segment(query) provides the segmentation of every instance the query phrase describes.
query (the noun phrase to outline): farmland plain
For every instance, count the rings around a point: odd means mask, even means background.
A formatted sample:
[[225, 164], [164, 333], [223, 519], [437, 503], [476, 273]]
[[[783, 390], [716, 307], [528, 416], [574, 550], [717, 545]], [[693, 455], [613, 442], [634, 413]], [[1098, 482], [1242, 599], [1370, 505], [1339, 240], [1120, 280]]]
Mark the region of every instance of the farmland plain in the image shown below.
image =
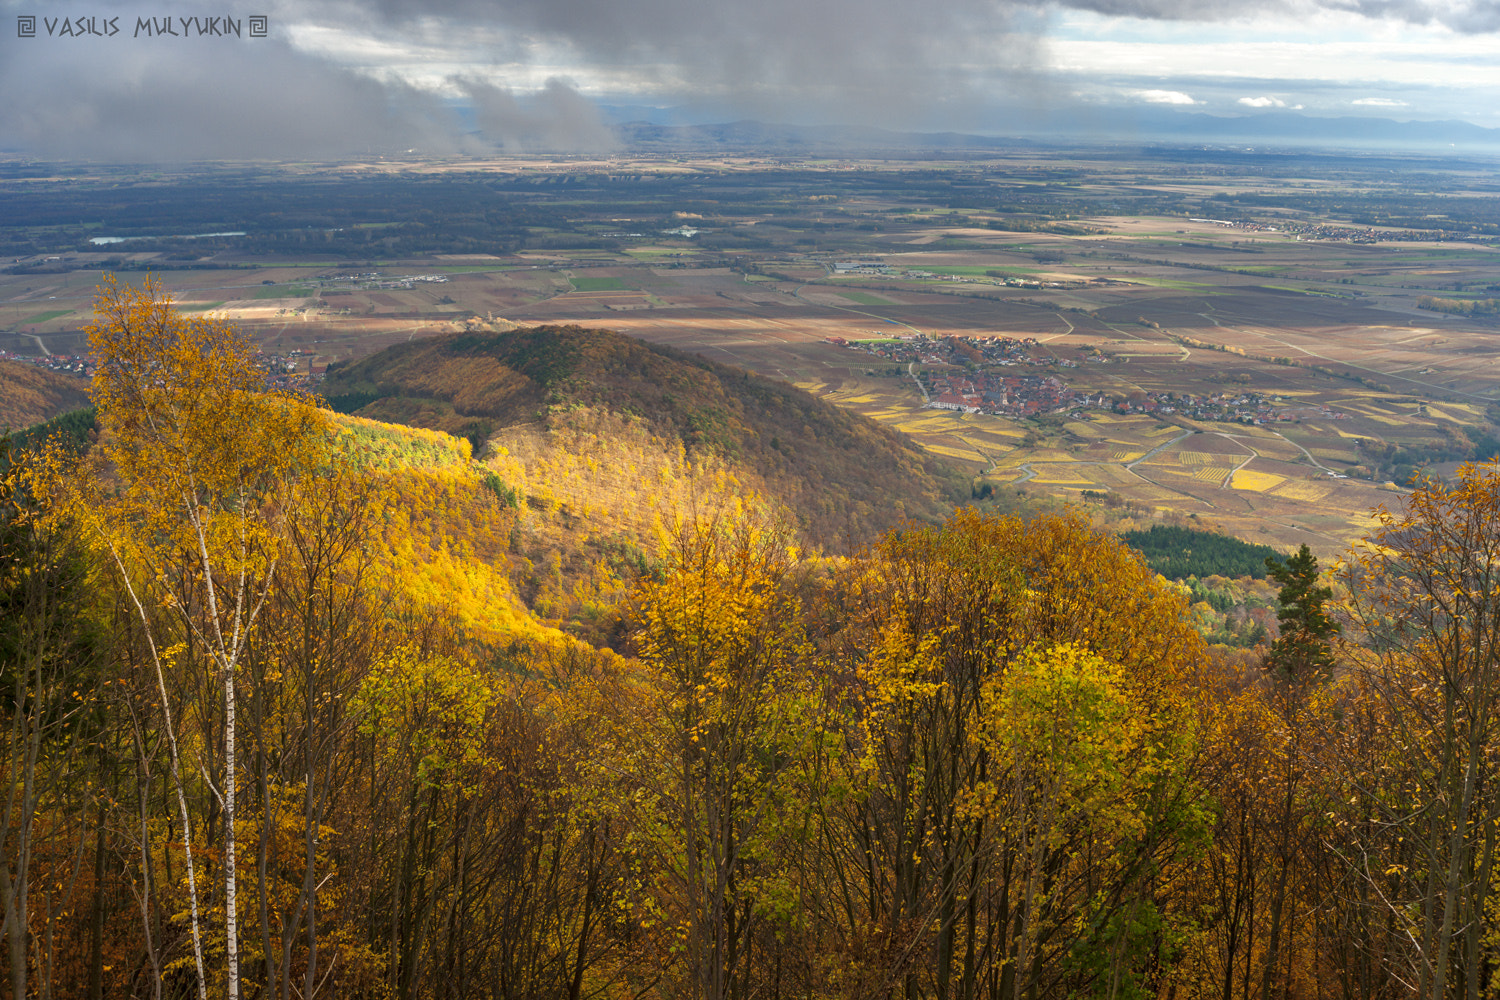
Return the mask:
[[[605, 327], [783, 379], [901, 430], [972, 475], [976, 493], [1003, 485], [1090, 504], [1113, 520], [1186, 519], [1284, 549], [1303, 542], [1333, 556], [1368, 529], [1375, 506], [1399, 501], [1403, 481], [1417, 468], [1445, 472], [1494, 432], [1500, 386], [1500, 324], [1431, 309], [1432, 300], [1484, 301], [1500, 290], [1500, 199], [1490, 164], [1454, 160], [1147, 152], [1131, 156], [1027, 151], [943, 160], [772, 160], [764, 157], [638, 158], [377, 164], [260, 172], [243, 183], [294, 203], [314, 184], [331, 206], [315, 225], [272, 227], [228, 197], [160, 232], [247, 230], [247, 236], [187, 241], [150, 233], [103, 250], [88, 241], [123, 224], [90, 193], [112, 181], [84, 170], [44, 182], [0, 179], [0, 203], [24, 188], [28, 205], [57, 204], [0, 226], [9, 264], [0, 275], [0, 349], [23, 356], [80, 354], [95, 287], [106, 270], [132, 280], [153, 269], [183, 308], [234, 320], [263, 347], [315, 372], [395, 343], [462, 329], [564, 324]], [[926, 408], [939, 380], [1055, 379], [1058, 404], [1027, 414]], [[506, 208], [483, 228], [457, 198], [424, 222], [381, 214], [464, 184]], [[1003, 361], [954, 350], [955, 342], [1015, 345]], [[204, 179], [184, 174], [182, 206], [207, 198]]]

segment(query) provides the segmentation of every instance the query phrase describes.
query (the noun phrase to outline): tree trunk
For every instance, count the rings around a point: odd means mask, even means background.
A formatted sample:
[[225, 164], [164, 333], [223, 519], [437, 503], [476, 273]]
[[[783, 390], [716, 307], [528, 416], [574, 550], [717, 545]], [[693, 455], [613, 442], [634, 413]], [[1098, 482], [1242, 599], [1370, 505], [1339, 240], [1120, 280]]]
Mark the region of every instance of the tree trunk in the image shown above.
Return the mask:
[[225, 793], [224, 797], [225, 825], [225, 914], [227, 978], [227, 994], [230, 1000], [240, 1000], [237, 915], [236, 857], [236, 836], [235, 831], [236, 809], [235, 791], [237, 775], [234, 674], [232, 669], [225, 672], [224, 688], [225, 706]]
[[103, 934], [104, 912], [102, 885], [104, 873], [105, 839], [105, 808], [102, 800], [96, 810], [96, 834], [94, 858], [93, 888], [90, 921], [89, 966], [88, 995], [91, 1000], [103, 1000]]

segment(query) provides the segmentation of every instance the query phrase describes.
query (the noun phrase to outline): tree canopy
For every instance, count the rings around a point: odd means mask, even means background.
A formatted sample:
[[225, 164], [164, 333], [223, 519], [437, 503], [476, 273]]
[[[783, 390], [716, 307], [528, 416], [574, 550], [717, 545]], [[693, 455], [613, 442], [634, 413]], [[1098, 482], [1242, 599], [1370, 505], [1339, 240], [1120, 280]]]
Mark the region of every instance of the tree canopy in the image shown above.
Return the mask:
[[1122, 533], [1121, 539], [1142, 553], [1151, 568], [1169, 579], [1182, 580], [1192, 577], [1223, 576], [1262, 579], [1266, 576], [1265, 560], [1277, 556], [1270, 546], [1247, 543], [1226, 535], [1169, 525], [1156, 524], [1144, 531], [1137, 530]]
[[[0, 962], [13, 997], [295, 998], [903, 998], [911, 1000], [1479, 998], [1500, 990], [1497, 913], [1500, 470], [1469, 465], [1450, 484], [1426, 480], [1323, 580], [1309, 550], [1264, 567], [1281, 587], [1280, 637], [1261, 651], [1206, 646], [1183, 595], [1134, 551], [1068, 512], [1025, 519], [970, 509], [884, 533], [870, 548], [827, 555], [789, 511], [726, 472], [679, 453], [652, 473], [671, 500], [598, 521], [539, 464], [604, 481], [596, 438], [609, 430], [619, 463], [647, 454], [627, 422], [594, 417], [550, 438], [580, 453], [474, 456], [466, 439], [334, 414], [268, 387], [243, 336], [219, 322], [183, 318], [151, 283], [103, 287], [98, 306], [98, 428], [92, 448], [34, 440], [0, 466], [0, 715], [7, 805], [0, 813]], [[535, 539], [560, 524], [609, 527], [608, 544], [533, 559]], [[592, 607], [588, 628], [562, 612]]]

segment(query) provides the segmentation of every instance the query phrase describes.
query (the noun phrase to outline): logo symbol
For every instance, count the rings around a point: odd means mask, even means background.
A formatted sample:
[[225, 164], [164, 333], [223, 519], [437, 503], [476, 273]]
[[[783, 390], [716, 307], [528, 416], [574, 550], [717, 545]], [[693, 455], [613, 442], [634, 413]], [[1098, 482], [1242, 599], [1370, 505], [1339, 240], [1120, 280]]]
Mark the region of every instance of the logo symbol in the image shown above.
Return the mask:
[[262, 38], [267, 37], [268, 20], [266, 16], [247, 16], [249, 36], [253, 38]]
[[36, 33], [36, 17], [33, 15], [21, 15], [17, 17], [18, 37], [28, 38], [35, 37]]

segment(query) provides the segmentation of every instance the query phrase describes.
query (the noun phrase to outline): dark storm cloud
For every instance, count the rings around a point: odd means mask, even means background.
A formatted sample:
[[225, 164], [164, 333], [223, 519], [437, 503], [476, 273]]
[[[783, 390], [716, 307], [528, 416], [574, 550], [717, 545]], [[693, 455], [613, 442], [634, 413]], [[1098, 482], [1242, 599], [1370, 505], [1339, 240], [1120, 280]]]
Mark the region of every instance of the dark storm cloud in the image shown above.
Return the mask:
[[[368, 30], [397, 36], [435, 22], [456, 33], [468, 26], [500, 37], [542, 42], [566, 53], [582, 67], [618, 70], [678, 102], [693, 96], [710, 97], [750, 115], [788, 115], [899, 126], [940, 125], [943, 110], [958, 124], [974, 106], [999, 103], [1033, 103], [1051, 92], [1044, 68], [1047, 19], [1061, 8], [1146, 20], [1208, 22], [1260, 14], [1303, 15], [1319, 10], [1351, 12], [1372, 20], [1444, 25], [1462, 33], [1500, 29], [1500, 0], [999, 0], [638, 0], [373, 0], [364, 10]], [[296, 0], [304, 16], [349, 17], [342, 0]]]
[[1014, 30], [1017, 13], [1036, 17], [1011, 0], [945, 0], [934, 4], [903, 0], [631, 0], [518, 0], [496, 3], [483, 0], [433, 0], [429, 3], [379, 0], [366, 9], [389, 31], [434, 18], [451, 25], [473, 25], [557, 45], [589, 67], [623, 70], [648, 85], [691, 93], [726, 95], [747, 111], [784, 108], [801, 103], [835, 111], [845, 118], [896, 119], [923, 116], [935, 98], [960, 96], [970, 86], [973, 66], [984, 66], [986, 73], [1027, 72], [1037, 60], [1035, 46]]
[[[1151, 20], [1219, 21], [1266, 12], [1293, 12], [1317, 9], [1352, 12], [1373, 20], [1442, 25], [1467, 34], [1500, 29], [1500, 0], [944, 0], [940, 4], [899, 0], [631, 0], [376, 0], [365, 8], [392, 25], [434, 15], [472, 24], [500, 25], [565, 37], [595, 58], [635, 60], [646, 55], [722, 69], [726, 74], [750, 67], [770, 67], [815, 77], [850, 68], [863, 76], [873, 72], [903, 73], [900, 55], [962, 53], [977, 41], [1004, 29], [1020, 14], [1063, 8]], [[297, 0], [302, 10], [321, 3], [341, 6], [343, 0]]]
[[[740, 5], [658, 0], [614, 4], [585, 0], [494, 5], [470, 3], [364, 7], [333, 0], [211, 3], [118, 0], [65, 11], [68, 17], [118, 18], [118, 35], [87, 37], [17, 37], [16, 14], [58, 17], [51, 5], [33, 6], [31, 0], [0, 0], [0, 147], [53, 156], [150, 161], [241, 157], [320, 158], [415, 148], [432, 154], [484, 148], [606, 150], [613, 140], [593, 106], [566, 83], [552, 79], [540, 93], [517, 96], [503, 78], [477, 79], [487, 61], [512, 62], [536, 41], [565, 53], [580, 66], [611, 72], [625, 82], [688, 99], [710, 94], [745, 114], [785, 114], [803, 108], [855, 121], [910, 122], [965, 94], [963, 60], [996, 61], [974, 45], [1005, 26], [1000, 7], [972, 0], [922, 11], [906, 0], [768, 0]], [[396, 82], [404, 48], [430, 62], [456, 52], [448, 86], [470, 96], [481, 136], [467, 135], [443, 103]], [[136, 37], [137, 18], [268, 14], [270, 37]], [[319, 29], [321, 40], [363, 38], [354, 48], [315, 49], [292, 28]], [[1001, 61], [1025, 64], [1019, 49]]]
[[[65, 15], [12, 3], [0, 5], [0, 148], [47, 156], [137, 162], [248, 158], [319, 159], [416, 149], [425, 153], [480, 152], [495, 147], [464, 131], [454, 111], [435, 96], [399, 82], [383, 82], [292, 45], [272, 14], [269, 36], [198, 36], [176, 24], [178, 37], [136, 33], [136, 17], [223, 16], [227, 8], [190, 4], [68, 9], [67, 18], [92, 17], [101, 33], [112, 16], [118, 33], [95, 38], [47, 33], [47, 22]], [[496, 143], [511, 148], [574, 150], [607, 148], [611, 138], [592, 105], [558, 81], [521, 101], [492, 86], [471, 88], [486, 131]], [[15, 15], [36, 12], [38, 37], [19, 38]]]
[[510, 91], [482, 81], [462, 79], [455, 81], [466, 93], [473, 107], [478, 128], [485, 139], [506, 151], [553, 150], [603, 152], [616, 146], [614, 134], [601, 122], [597, 108], [571, 88], [556, 80], [550, 80], [540, 94], [519, 99]]

